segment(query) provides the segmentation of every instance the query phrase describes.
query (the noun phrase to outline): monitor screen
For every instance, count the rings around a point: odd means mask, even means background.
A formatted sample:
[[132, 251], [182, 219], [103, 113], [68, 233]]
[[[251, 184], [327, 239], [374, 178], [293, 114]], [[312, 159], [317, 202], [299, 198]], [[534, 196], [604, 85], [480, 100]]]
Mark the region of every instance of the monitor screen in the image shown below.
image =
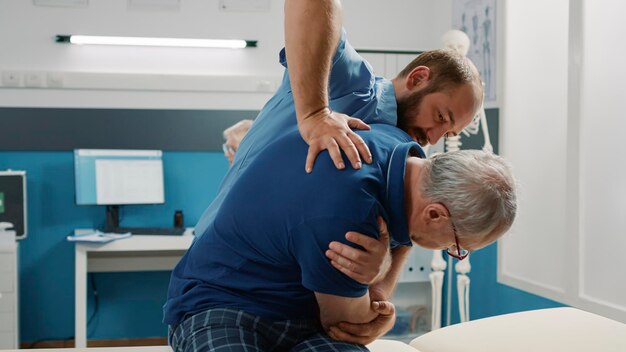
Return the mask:
[[112, 150], [90, 149], [76, 149], [74, 153], [75, 169], [76, 201], [77, 205], [114, 205], [137, 204], [164, 204], [164, 190], [162, 152], [158, 150]]

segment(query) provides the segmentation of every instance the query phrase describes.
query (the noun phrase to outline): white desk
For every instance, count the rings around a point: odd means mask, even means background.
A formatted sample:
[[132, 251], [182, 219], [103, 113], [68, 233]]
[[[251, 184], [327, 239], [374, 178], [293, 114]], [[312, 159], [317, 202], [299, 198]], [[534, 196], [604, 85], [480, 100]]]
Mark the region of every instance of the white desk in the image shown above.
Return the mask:
[[[180, 236], [135, 235], [131, 237], [103, 244], [95, 244], [75, 243], [75, 348], [86, 348], [87, 336], [87, 272], [121, 272], [144, 271], [157, 271], [172, 270], [181, 257], [190, 246], [194, 237], [188, 234]], [[93, 230], [76, 230], [77, 234]]]

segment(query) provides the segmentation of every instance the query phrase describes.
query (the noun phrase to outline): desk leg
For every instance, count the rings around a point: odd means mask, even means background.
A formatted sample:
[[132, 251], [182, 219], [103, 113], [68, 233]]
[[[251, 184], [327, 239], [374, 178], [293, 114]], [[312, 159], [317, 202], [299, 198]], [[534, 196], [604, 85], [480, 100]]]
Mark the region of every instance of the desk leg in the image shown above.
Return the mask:
[[87, 252], [77, 248], [75, 252], [75, 348], [86, 348], [87, 329], [86, 312], [87, 304]]

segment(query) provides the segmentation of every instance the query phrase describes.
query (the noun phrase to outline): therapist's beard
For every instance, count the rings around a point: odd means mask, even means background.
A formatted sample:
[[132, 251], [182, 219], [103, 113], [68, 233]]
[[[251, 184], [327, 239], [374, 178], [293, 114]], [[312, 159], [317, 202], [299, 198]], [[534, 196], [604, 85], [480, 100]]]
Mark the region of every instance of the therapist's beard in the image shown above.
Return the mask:
[[425, 131], [420, 127], [414, 126], [415, 122], [414, 121], [420, 113], [423, 98], [431, 92], [426, 89], [421, 89], [404, 98], [397, 100], [397, 108], [398, 118], [397, 127], [408, 133], [411, 137], [416, 138], [418, 143], [422, 146], [429, 145]]

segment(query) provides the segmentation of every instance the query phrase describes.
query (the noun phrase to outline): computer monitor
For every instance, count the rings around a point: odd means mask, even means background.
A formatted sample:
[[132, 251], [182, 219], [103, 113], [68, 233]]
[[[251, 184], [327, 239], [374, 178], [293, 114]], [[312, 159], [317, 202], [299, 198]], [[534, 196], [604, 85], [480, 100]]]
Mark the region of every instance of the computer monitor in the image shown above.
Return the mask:
[[7, 222], [11, 223], [16, 234], [16, 239], [24, 239], [27, 234], [26, 179], [26, 171], [15, 171], [10, 170], [6, 171], [0, 171], [0, 222]]
[[162, 155], [161, 150], [131, 150], [77, 149], [74, 153], [75, 169], [76, 203], [80, 205], [107, 205], [107, 216], [105, 230], [112, 231], [119, 227], [119, 218], [118, 213], [120, 205], [155, 204], [164, 204], [164, 185]]

